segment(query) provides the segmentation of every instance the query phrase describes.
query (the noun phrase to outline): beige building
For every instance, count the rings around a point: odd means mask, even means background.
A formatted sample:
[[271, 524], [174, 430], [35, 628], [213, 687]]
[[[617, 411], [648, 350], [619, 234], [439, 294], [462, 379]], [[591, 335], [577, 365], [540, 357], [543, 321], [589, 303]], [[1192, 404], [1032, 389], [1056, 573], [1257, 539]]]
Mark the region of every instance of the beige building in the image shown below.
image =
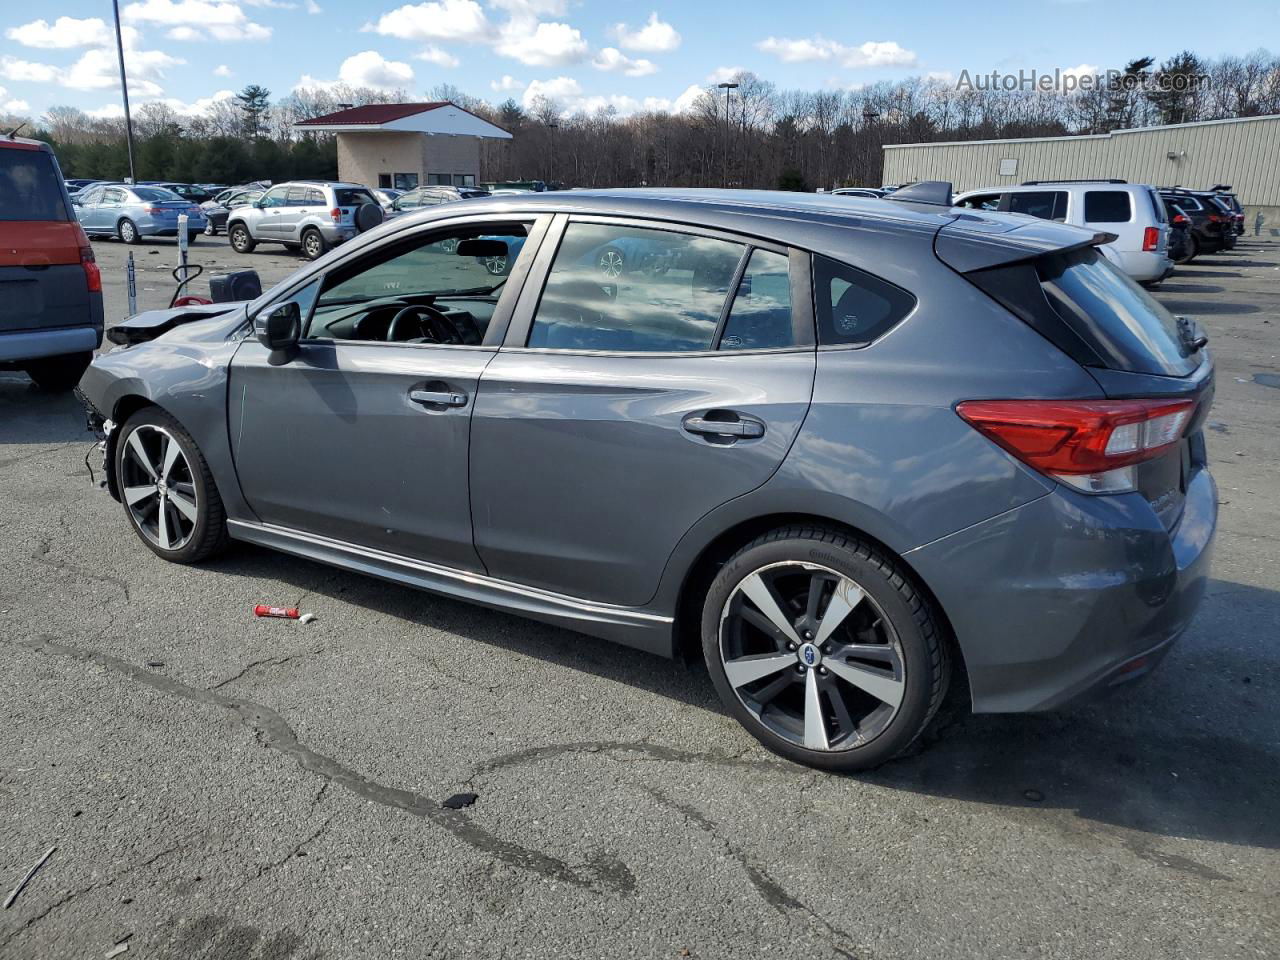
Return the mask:
[[1135, 183], [1203, 189], [1226, 183], [1232, 186], [1245, 209], [1247, 233], [1253, 234], [1255, 214], [1262, 212], [1265, 218], [1264, 235], [1280, 225], [1280, 116], [1265, 116], [1113, 131], [1102, 135], [888, 145], [884, 147], [883, 183], [894, 184], [917, 180], [951, 180], [956, 192], [984, 187], [1015, 185], [1030, 180], [1098, 178], [1121, 178]]
[[375, 104], [348, 108], [296, 124], [297, 132], [324, 132], [336, 134], [340, 180], [347, 182], [405, 190], [420, 186], [440, 184], [467, 186], [478, 183], [480, 172], [480, 142], [484, 139], [510, 139], [512, 134], [450, 102]]

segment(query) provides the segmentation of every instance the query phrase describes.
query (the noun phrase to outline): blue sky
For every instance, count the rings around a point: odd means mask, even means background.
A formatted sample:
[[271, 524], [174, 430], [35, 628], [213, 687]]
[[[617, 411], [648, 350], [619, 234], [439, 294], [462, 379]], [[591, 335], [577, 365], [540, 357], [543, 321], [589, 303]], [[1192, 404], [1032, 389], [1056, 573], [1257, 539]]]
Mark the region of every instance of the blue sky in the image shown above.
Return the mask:
[[[1119, 4], [1093, 0], [992, 3], [977, 7], [938, 2], [896, 3], [754, 0], [447, 0], [406, 4], [383, 0], [121, 0], [133, 101], [162, 100], [187, 113], [248, 83], [262, 84], [278, 96], [297, 86], [337, 83], [406, 88], [417, 98], [441, 82], [493, 101], [551, 95], [569, 109], [591, 110], [610, 103], [621, 112], [682, 106], [695, 88], [736, 69], [749, 69], [787, 89], [849, 87], [912, 75], [1116, 66], [1138, 55], [1166, 57], [1188, 45], [1204, 56], [1245, 53], [1259, 47], [1280, 48], [1280, 3], [1243, 0], [1223, 7], [1213, 29], [1188, 29], [1206, 17], [1204, 4], [1175, 1]], [[7, 0], [0, 8], [0, 113], [39, 114], [53, 105], [72, 105], [103, 116], [120, 110], [109, 0], [54, 0], [36, 5]]]

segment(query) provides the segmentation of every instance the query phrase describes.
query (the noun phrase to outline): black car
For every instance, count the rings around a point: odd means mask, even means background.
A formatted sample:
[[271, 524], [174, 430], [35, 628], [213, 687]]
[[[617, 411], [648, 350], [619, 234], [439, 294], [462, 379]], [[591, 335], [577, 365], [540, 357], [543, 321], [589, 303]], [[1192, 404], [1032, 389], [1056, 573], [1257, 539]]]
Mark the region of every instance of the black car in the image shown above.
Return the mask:
[[1230, 219], [1223, 208], [1214, 201], [1212, 193], [1205, 191], [1193, 191], [1180, 188], [1161, 188], [1160, 193], [1166, 204], [1175, 204], [1191, 222], [1190, 229], [1191, 252], [1183, 262], [1188, 262], [1200, 253], [1213, 253], [1234, 246], [1235, 236]]
[[1175, 202], [1164, 200], [1170, 229], [1167, 249], [1169, 257], [1177, 264], [1183, 264], [1189, 261], [1194, 254], [1191, 239], [1191, 220], [1181, 208]]
[[1212, 190], [1218, 200], [1225, 204], [1230, 209], [1234, 231], [1237, 236], [1243, 235], [1245, 231], [1245, 218], [1243, 208], [1237, 196], [1230, 185], [1219, 184], [1214, 186]]

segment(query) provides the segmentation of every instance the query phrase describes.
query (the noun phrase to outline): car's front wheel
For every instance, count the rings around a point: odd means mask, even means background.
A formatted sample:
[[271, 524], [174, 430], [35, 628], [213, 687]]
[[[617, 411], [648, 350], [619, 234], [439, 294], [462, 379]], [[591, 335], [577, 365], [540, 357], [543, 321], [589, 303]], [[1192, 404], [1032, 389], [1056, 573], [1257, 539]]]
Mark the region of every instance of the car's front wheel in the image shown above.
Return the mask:
[[228, 234], [230, 243], [235, 252], [245, 254], [252, 252], [257, 245], [248, 230], [242, 223], [236, 223], [230, 227]]
[[139, 410], [123, 424], [115, 448], [114, 468], [122, 503], [130, 523], [142, 541], [159, 557], [177, 563], [195, 563], [223, 549], [228, 541], [224, 508], [206, 461], [191, 436], [172, 417], [155, 407]]
[[899, 754], [922, 733], [943, 701], [951, 667], [942, 628], [929, 603], [896, 562], [875, 548], [841, 532], [824, 528], [792, 527], [771, 531], [741, 549], [722, 567], [709, 588], [702, 616], [703, 652], [714, 684], [729, 712], [768, 749], [805, 765], [844, 771], [872, 768]]
[[217, 226], [211, 219], [206, 222], [204, 230], [205, 236], [217, 236]]
[[316, 260], [328, 250], [328, 243], [318, 229], [309, 228], [301, 235], [301, 245], [304, 256], [309, 260]]

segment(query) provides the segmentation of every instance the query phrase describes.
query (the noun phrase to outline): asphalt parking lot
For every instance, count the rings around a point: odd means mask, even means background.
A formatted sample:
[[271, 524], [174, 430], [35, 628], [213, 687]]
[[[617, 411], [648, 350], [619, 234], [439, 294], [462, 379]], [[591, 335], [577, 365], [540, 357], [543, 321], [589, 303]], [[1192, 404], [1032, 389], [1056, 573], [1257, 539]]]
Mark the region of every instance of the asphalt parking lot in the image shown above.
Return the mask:
[[[1171, 277], [1157, 295], [1171, 309], [1199, 317], [1217, 358], [1217, 393], [1207, 438], [1222, 505], [1212, 584], [1196, 624], [1154, 675], [1122, 695], [1060, 715], [959, 717], [928, 747], [866, 776], [840, 777], [797, 768], [763, 751], [720, 707], [705, 673], [567, 632], [246, 546], [198, 569], [163, 564], [132, 535], [119, 506], [91, 485], [83, 461], [91, 442], [74, 399], [41, 393], [19, 374], [0, 374], [0, 862], [1, 896], [51, 847], [58, 847], [9, 909], [0, 911], [0, 959], [102, 957], [125, 942], [128, 957], [242, 960], [577, 957], [826, 958], [1276, 958], [1280, 948], [1280, 243], [1248, 239], [1233, 251], [1203, 257]], [[267, 286], [298, 266], [297, 256], [271, 247], [237, 258], [222, 239], [200, 238], [193, 261], [259, 269]], [[177, 248], [169, 242], [136, 247], [141, 307], [166, 305]], [[125, 312], [122, 244], [98, 241], [110, 322]], [[297, 605], [319, 618], [311, 624], [253, 618], [256, 602]], [[443, 800], [474, 792], [475, 804], [453, 811]]]

